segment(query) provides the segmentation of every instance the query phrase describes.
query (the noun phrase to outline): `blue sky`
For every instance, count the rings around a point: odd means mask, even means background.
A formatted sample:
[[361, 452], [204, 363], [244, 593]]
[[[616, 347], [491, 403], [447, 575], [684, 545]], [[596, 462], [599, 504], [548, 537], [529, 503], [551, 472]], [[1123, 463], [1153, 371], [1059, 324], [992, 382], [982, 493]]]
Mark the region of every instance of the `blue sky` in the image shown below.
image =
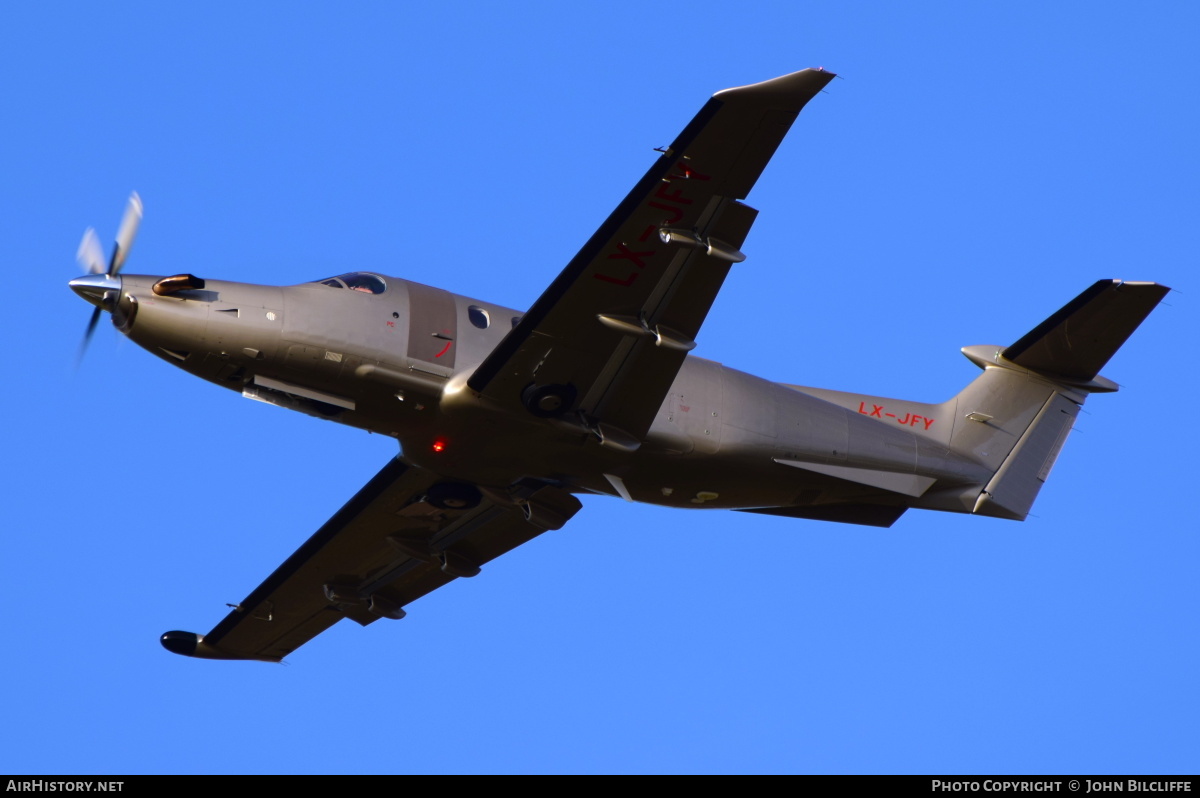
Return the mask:
[[[1200, 765], [1198, 671], [1195, 377], [1187, 356], [1200, 334], [1194, 309], [1200, 134], [1196, 9], [1189, 4], [1039, 3], [694, 3], [677, 9], [636, 3], [121, 4], [5, 4], [0, 157], [9, 303], [0, 323], [14, 353], [3, 393], [6, 593], [0, 771], [42, 774], [201, 773], [1195, 773]], [[67, 289], [79, 237], [90, 224], [109, 242], [130, 189], [140, 191], [147, 214], [126, 271], [290, 284], [358, 268], [375, 270], [520, 308], [530, 304], [712, 92], [819, 64], [842, 75], [808, 106], [747, 201], [762, 212], [700, 336], [699, 355], [776, 380], [933, 402], [950, 397], [978, 373], [956, 350], [967, 344], [1009, 344], [1096, 279], [1156, 280], [1176, 288], [1104, 371], [1123, 391], [1093, 398], [1026, 523], [912, 511], [887, 530], [718, 512], [678, 512], [593, 496], [573, 522], [414, 604], [404, 622], [337, 626], [279, 665], [193, 661], [163, 652], [157, 636], [170, 628], [208, 630], [395, 453], [394, 442], [250, 401], [176, 371], [102, 325], [80, 369], [73, 364], [90, 309]]]

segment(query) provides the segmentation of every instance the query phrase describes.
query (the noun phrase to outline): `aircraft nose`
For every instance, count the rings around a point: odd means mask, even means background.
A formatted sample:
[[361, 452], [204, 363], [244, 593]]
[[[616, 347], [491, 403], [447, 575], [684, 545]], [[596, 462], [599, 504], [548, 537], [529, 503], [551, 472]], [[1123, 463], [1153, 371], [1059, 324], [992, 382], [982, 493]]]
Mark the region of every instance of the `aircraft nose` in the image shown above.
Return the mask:
[[104, 302], [109, 292], [121, 292], [122, 280], [120, 276], [105, 274], [92, 274], [69, 281], [69, 285], [77, 294], [90, 303], [98, 307], [108, 309]]

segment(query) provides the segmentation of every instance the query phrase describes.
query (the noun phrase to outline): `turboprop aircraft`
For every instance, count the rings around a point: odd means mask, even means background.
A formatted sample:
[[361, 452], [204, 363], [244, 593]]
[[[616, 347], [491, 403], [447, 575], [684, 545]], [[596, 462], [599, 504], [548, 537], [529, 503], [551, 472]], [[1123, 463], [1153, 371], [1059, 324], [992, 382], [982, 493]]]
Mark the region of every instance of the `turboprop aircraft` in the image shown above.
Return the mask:
[[78, 256], [90, 273], [69, 285], [95, 307], [84, 343], [104, 310], [121, 333], [168, 363], [244, 396], [398, 439], [401, 452], [207, 634], [167, 631], [160, 640], [170, 652], [202, 658], [278, 661], [344, 617], [362, 625], [403, 617], [416, 599], [454, 580], [476, 576], [489, 561], [549, 530], [560, 529], [582, 506], [578, 495], [597, 494], [673, 507], [719, 509], [887, 527], [910, 508], [1025, 519], [1088, 395], [1118, 389], [1098, 372], [1169, 290], [1155, 283], [1101, 279], [1010, 346], [971, 346], [961, 351], [984, 372], [947, 402], [932, 404], [770, 382], [690, 354], [702, 324], [758, 213], [743, 202], [802, 108], [835, 77], [818, 68], [715, 93], [532, 306], [524, 312], [375, 272], [351, 272], [283, 288], [194, 277], [121, 274], [143, 211], [134, 194], [106, 263], [95, 233], [87, 231]]

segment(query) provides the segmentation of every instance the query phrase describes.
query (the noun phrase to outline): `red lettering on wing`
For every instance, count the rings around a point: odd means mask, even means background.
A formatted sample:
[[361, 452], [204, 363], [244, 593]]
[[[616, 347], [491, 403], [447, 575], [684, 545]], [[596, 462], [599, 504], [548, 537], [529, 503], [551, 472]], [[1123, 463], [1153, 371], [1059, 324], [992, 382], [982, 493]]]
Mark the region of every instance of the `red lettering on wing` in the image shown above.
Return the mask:
[[693, 203], [693, 199], [688, 199], [683, 196], [682, 190], [677, 190], [669, 194], [665, 193], [670, 184], [663, 182], [655, 193], [655, 196], [667, 201], [674, 202], [684, 205], [688, 205]]
[[648, 206], [654, 208], [670, 212], [674, 215], [670, 218], [664, 219], [662, 223], [663, 226], [668, 226], [676, 223], [682, 219], [684, 214], [681, 208], [653, 201], [649, 201]]
[[631, 251], [624, 243], [618, 243], [619, 252], [608, 256], [609, 259], [627, 259], [631, 261], [640, 268], [645, 268], [644, 259], [648, 259], [655, 254], [654, 250], [638, 252]]
[[593, 276], [596, 279], [608, 282], [625, 287], [629, 287], [639, 274], [636, 272], [632, 272], [623, 280], [599, 273], [594, 273]]

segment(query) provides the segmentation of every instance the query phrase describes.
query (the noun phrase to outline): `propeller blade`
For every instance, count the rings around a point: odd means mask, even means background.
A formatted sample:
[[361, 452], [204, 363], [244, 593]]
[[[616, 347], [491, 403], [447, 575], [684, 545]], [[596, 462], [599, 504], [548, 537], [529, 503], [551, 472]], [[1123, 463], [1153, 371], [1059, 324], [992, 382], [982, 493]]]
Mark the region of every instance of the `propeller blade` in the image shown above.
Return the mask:
[[124, 264], [133, 245], [143, 214], [142, 202], [137, 192], [131, 192], [106, 269], [102, 249], [95, 232], [91, 227], [86, 230], [77, 252], [77, 260], [91, 276], [72, 280], [69, 285], [86, 300], [97, 305], [92, 314], [79, 349], [76, 366], [81, 363], [102, 313], [106, 309], [114, 313], [115, 322], [120, 288], [120, 278], [114, 277]]
[[99, 321], [102, 311], [101, 307], [96, 307], [93, 312], [87, 327], [78, 353], [76, 366], [78, 366], [81, 361], [87, 349], [94, 331]]
[[90, 274], [98, 274], [103, 272], [105, 264], [101, 245], [93, 228], [87, 228], [77, 252], [77, 260], [86, 272]]
[[143, 205], [137, 192], [133, 192], [129, 199], [125, 213], [120, 226], [107, 272], [109, 274], [116, 274], [122, 268], [131, 248], [143, 215]]

